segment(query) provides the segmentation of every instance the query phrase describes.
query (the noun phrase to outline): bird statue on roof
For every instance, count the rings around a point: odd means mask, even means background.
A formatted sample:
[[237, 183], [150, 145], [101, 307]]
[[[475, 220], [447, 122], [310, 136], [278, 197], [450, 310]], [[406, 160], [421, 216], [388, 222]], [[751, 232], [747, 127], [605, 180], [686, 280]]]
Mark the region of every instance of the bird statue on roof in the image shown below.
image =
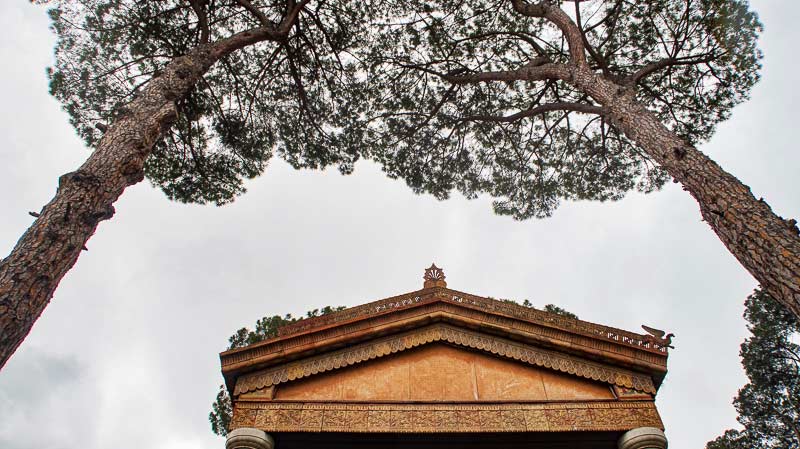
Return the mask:
[[665, 347], [675, 349], [671, 344], [672, 339], [675, 335], [671, 333], [665, 335], [665, 331], [657, 329], [644, 325], [640, 326], [647, 332], [654, 342], [659, 344]]

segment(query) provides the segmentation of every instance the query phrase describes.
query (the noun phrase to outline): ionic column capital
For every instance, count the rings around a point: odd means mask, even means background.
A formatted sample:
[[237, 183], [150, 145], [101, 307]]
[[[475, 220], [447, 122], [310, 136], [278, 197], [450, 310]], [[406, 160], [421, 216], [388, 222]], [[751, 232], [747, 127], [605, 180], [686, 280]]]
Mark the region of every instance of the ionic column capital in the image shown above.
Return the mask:
[[631, 430], [627, 432], [618, 440], [618, 449], [667, 449], [667, 440], [663, 431], [657, 428], [651, 427], [639, 427]]
[[253, 428], [238, 428], [228, 433], [226, 444], [226, 449], [274, 449], [274, 441], [271, 436], [270, 436], [261, 430]]

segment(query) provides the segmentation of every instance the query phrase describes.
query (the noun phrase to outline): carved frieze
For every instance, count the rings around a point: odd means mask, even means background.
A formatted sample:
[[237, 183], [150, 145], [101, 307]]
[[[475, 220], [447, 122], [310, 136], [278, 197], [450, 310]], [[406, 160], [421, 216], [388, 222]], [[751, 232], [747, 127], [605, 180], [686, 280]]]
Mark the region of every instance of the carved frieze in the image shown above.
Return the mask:
[[[652, 366], [666, 366], [667, 353], [655, 347], [642, 336], [634, 339], [635, 334], [558, 316], [539, 319], [521, 319], [520, 313], [515, 314], [505, 313], [507, 308], [513, 309], [520, 308], [535, 316], [552, 314], [511, 304], [501, 303], [495, 307], [503, 309], [497, 315], [487, 308], [475, 306], [480, 303], [467, 294], [437, 296], [438, 288], [385, 300], [374, 304], [375, 312], [369, 320], [356, 320], [357, 314], [349, 319], [339, 314], [348, 314], [367, 305], [345, 310], [337, 313], [302, 321], [314, 321], [314, 325], [304, 330], [320, 329], [309, 333], [303, 333], [301, 329], [285, 333], [286, 337], [266, 342], [247, 348], [225, 352], [220, 356], [224, 372], [272, 355], [283, 354], [322, 342], [365, 332], [373, 328], [437, 312], [444, 312], [459, 317], [480, 321], [501, 328], [506, 328], [527, 334], [532, 338], [565, 345], [576, 350], [583, 348], [590, 351], [617, 354], [623, 357], [641, 361]], [[336, 319], [331, 322], [314, 320], [325, 319], [336, 314]], [[498, 301], [486, 299], [494, 304]]]
[[646, 336], [610, 327], [571, 318], [516, 304], [483, 297], [440, 287], [434, 287], [373, 302], [334, 313], [299, 321], [279, 329], [279, 335], [288, 335], [335, 323], [347, 321], [362, 317], [380, 314], [393, 310], [405, 308], [416, 304], [440, 300], [465, 305], [522, 319], [613, 341], [617, 343], [666, 354], [669, 348]]
[[627, 430], [638, 427], [664, 428], [653, 401], [644, 401], [571, 403], [491, 404], [368, 404], [346, 403], [252, 402], [237, 401], [231, 428], [253, 427], [269, 432], [389, 432], [412, 433], [504, 432], [612, 431]]
[[642, 400], [651, 399], [652, 395], [635, 389], [614, 385], [613, 390], [618, 399], [623, 400]]
[[651, 378], [645, 374], [641, 374], [607, 365], [497, 337], [439, 323], [404, 333], [378, 339], [358, 345], [281, 365], [266, 370], [238, 377], [233, 394], [240, 395], [282, 383], [295, 380], [359, 363], [434, 342], [445, 342], [455, 345], [487, 352], [500, 357], [511, 359], [538, 367], [542, 367], [588, 379], [654, 394], [656, 390]]

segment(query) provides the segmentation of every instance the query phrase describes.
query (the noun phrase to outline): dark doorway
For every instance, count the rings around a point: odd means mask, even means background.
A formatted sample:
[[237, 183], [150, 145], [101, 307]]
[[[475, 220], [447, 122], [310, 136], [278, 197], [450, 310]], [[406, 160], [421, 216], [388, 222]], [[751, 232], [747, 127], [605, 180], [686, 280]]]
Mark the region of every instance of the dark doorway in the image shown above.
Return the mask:
[[275, 449], [451, 449], [604, 449], [616, 449], [618, 440], [623, 432], [539, 432], [535, 433], [470, 433], [448, 434], [410, 434], [406, 433], [384, 434], [346, 433], [281, 433], [273, 434], [276, 443]]

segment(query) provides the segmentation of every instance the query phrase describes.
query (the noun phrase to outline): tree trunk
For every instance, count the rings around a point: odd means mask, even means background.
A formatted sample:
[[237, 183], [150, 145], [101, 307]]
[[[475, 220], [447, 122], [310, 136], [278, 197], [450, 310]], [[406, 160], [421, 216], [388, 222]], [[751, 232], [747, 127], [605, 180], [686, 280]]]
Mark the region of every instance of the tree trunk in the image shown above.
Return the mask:
[[573, 68], [570, 83], [588, 94], [608, 110], [609, 119], [661, 166], [695, 198], [699, 205], [703, 219], [707, 222], [729, 250], [754, 277], [768, 293], [800, 318], [800, 234], [794, 220], [786, 220], [775, 214], [763, 199], [756, 199], [749, 188], [732, 175], [723, 170], [718, 164], [665, 127], [656, 116], [635, 100], [633, 91], [585, 68]]
[[170, 62], [159, 76], [153, 78], [136, 98], [118, 112], [118, 118], [112, 123], [92, 154], [76, 171], [60, 176], [56, 195], [41, 211], [39, 216], [19, 240], [9, 256], [0, 261], [0, 370], [26, 336], [49, 302], [59, 282], [73, 265], [100, 222], [114, 216], [113, 204], [127, 187], [144, 180], [143, 166], [154, 145], [177, 118], [176, 100], [187, 94], [213, 64], [224, 55], [255, 42], [281, 38], [274, 29], [259, 28], [237, 34], [209, 45], [203, 45]]

